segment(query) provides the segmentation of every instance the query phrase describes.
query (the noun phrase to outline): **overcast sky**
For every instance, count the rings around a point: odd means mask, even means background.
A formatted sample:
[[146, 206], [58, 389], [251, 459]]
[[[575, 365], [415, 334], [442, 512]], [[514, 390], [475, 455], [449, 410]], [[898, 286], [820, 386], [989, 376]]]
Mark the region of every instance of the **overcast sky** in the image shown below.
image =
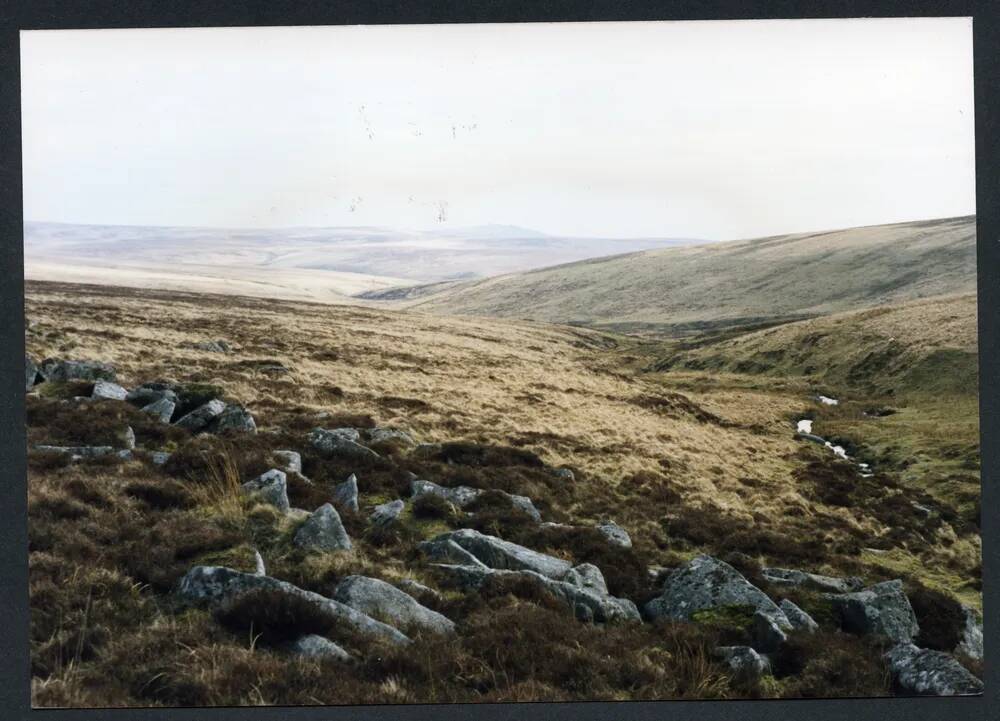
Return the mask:
[[240, 227], [372, 225], [428, 229], [495, 223], [519, 225], [554, 234], [724, 239], [966, 214], [975, 212], [971, 19], [891, 19], [877, 20], [700, 22], [66, 31], [34, 31], [21, 33], [25, 218], [35, 220], [96, 223]]

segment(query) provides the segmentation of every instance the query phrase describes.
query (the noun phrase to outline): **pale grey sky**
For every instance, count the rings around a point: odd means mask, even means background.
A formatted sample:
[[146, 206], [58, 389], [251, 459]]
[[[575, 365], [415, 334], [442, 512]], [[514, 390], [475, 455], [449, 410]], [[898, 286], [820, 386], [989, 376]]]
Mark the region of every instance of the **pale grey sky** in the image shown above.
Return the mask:
[[652, 236], [724, 239], [964, 214], [975, 212], [971, 19], [889, 19], [780, 21], [35, 31], [21, 33], [25, 218], [32, 220], [94, 223], [244, 227], [372, 225], [427, 229], [495, 223], [520, 225], [554, 234], [622, 237]]

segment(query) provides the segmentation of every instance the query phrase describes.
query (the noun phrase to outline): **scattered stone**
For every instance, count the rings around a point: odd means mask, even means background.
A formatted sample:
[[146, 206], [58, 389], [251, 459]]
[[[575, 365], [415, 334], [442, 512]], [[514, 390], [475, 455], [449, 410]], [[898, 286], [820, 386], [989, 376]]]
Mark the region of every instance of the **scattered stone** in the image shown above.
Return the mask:
[[405, 507], [405, 503], [399, 499], [376, 506], [370, 518], [372, 522], [375, 526], [382, 527], [396, 521], [403, 511]]
[[312, 603], [317, 611], [338, 625], [346, 625], [363, 634], [383, 638], [395, 643], [407, 643], [410, 639], [398, 630], [344, 604], [271, 577], [240, 572], [226, 567], [195, 566], [182, 577], [178, 585], [178, 594], [181, 599], [194, 603], [218, 607], [233, 599], [252, 591], [265, 590], [299, 598]]
[[919, 648], [912, 643], [906, 642], [895, 646], [884, 656], [888, 661], [894, 678], [899, 687], [905, 691], [913, 694], [946, 696], [965, 695], [977, 695], [983, 693], [983, 683], [947, 653]]
[[571, 564], [567, 561], [535, 551], [511, 542], [470, 529], [461, 529], [436, 536], [433, 541], [451, 540], [474, 556], [489, 568], [513, 570], [530, 570], [553, 579], [562, 580], [572, 568]]
[[150, 453], [150, 459], [153, 464], [158, 466], [162, 466], [170, 459], [171, 453], [159, 451], [155, 451]]
[[563, 580], [579, 587], [593, 591], [602, 595], [608, 595], [608, 590], [604, 576], [600, 569], [593, 564], [587, 563], [583, 563], [570, 569], [564, 577]]
[[555, 469], [554, 474], [557, 477], [570, 481], [575, 481], [575, 474], [571, 469], [563, 467], [561, 468]]
[[327, 503], [316, 510], [297, 531], [294, 537], [295, 545], [309, 550], [326, 551], [351, 550], [352, 544], [348, 535], [337, 512], [331, 504]]
[[207, 341], [202, 341], [191, 344], [191, 347], [195, 349], [219, 353], [228, 353], [231, 349], [230, 345], [225, 340], [211, 340]]
[[140, 407], [145, 407], [158, 401], [165, 398], [176, 404], [179, 401], [174, 387], [170, 384], [162, 382], [147, 382], [127, 393], [126, 400]]
[[963, 605], [962, 607], [966, 620], [961, 639], [955, 651], [966, 655], [979, 661], [983, 658], [984, 648], [982, 619], [974, 609]]
[[333, 502], [343, 510], [355, 513], [359, 512], [357, 476], [352, 473], [345, 481], [334, 486], [333, 493]]
[[96, 381], [101, 380], [116, 381], [116, 370], [109, 364], [103, 362], [80, 360], [68, 360], [46, 359], [40, 364], [39, 371], [46, 381], [68, 381], [73, 380]]
[[167, 397], [163, 397], [141, 408], [142, 411], [152, 414], [156, 417], [163, 423], [169, 423], [173, 415], [176, 408], [176, 402]]
[[283, 512], [287, 512], [290, 508], [287, 492], [287, 478], [285, 473], [276, 469], [271, 469], [260, 476], [241, 485], [245, 492], [258, 495], [261, 501], [274, 506]]
[[[772, 616], [756, 611], [753, 617], [752, 630], [753, 646], [757, 651], [767, 653], [774, 652], [787, 641], [787, 633]], [[785, 628], [791, 628], [790, 622]]]
[[597, 530], [601, 532], [608, 540], [611, 544], [624, 548], [632, 548], [632, 541], [626, 530], [612, 521], [608, 520], [597, 526]]
[[38, 367], [30, 357], [25, 353], [25, 367], [26, 387], [26, 391], [30, 391], [34, 386], [38, 378]]
[[136, 443], [136, 437], [134, 431], [131, 426], [126, 426], [122, 432], [118, 434], [118, 440], [123, 448], [131, 450], [135, 449]]
[[287, 472], [298, 473], [302, 473], [302, 459], [300, 454], [293, 450], [277, 450], [272, 452], [272, 455], [281, 462], [283, 463], [283, 469]]
[[778, 568], [763, 568], [762, 575], [771, 585], [801, 587], [831, 593], [843, 594], [860, 590], [864, 583], [856, 577], [838, 578], [805, 572], [798, 570]]
[[432, 598], [436, 600], [441, 600], [441, 594], [437, 591], [413, 579], [405, 578], [397, 581], [396, 586], [405, 592], [415, 597], [423, 596]]
[[116, 449], [111, 446], [68, 446], [36, 445], [35, 449], [39, 451], [61, 453], [71, 456], [71, 461], [87, 460], [111, 455], [115, 455], [124, 460], [130, 460], [132, 456], [131, 450], [127, 449], [122, 450]]
[[[440, 497], [461, 509], [471, 504], [481, 496], [486, 491], [466, 486], [444, 487], [429, 481], [417, 479], [411, 481], [411, 498], [415, 499], [422, 495], [432, 495]], [[541, 521], [541, 514], [535, 507], [531, 499], [522, 495], [511, 494], [503, 491], [497, 491], [511, 502], [514, 507], [520, 509], [535, 521]]]
[[778, 604], [791, 624], [792, 629], [810, 632], [816, 631], [819, 627], [816, 621], [805, 611], [788, 599], [784, 599]]
[[454, 632], [455, 624], [445, 616], [423, 606], [410, 595], [390, 584], [378, 579], [354, 575], [346, 578], [338, 584], [333, 595], [334, 599], [370, 616], [383, 619], [393, 626], [407, 629], [411, 628], [430, 633], [441, 634], [449, 634]]
[[236, 404], [228, 404], [218, 416], [207, 425], [207, 430], [214, 433], [220, 433], [226, 431], [232, 431], [252, 434], [257, 432], [257, 427], [254, 417], [244, 406]]
[[440, 564], [451, 564], [459, 566], [469, 566], [489, 569], [478, 558], [449, 538], [438, 537], [419, 543], [418, 547], [429, 559]]
[[365, 433], [367, 441], [371, 443], [386, 443], [395, 444], [411, 448], [417, 445], [416, 441], [405, 431], [389, 428], [376, 427], [368, 430]]
[[254, 551], [255, 563], [255, 570], [254, 574], [258, 576], [266, 576], [266, 569], [263, 557], [260, 553], [256, 548]]
[[738, 682], [752, 682], [770, 673], [770, 662], [751, 648], [746, 646], [723, 646], [715, 649], [713, 653], [717, 658], [721, 658], [729, 667]]
[[301, 637], [288, 646], [288, 651], [295, 655], [310, 658], [328, 658], [347, 663], [352, 661], [352, 657], [340, 646], [326, 638], [315, 634], [310, 634]]
[[226, 408], [226, 404], [222, 401], [218, 399], [213, 399], [180, 418], [175, 424], [180, 427], [195, 433], [206, 429], [211, 422], [223, 413]]
[[316, 450], [329, 457], [338, 457], [352, 459], [376, 459], [381, 458], [377, 453], [357, 442], [361, 435], [354, 429], [336, 429], [332, 431], [316, 427], [309, 435], [309, 439]]
[[651, 619], [664, 618], [688, 621], [695, 612], [724, 606], [739, 605], [750, 606], [769, 617], [782, 628], [789, 628], [790, 624], [781, 609], [762, 591], [754, 586], [729, 564], [707, 555], [699, 555], [670, 574], [666, 580], [661, 595], [646, 604], [644, 610]]
[[102, 380], [98, 380], [94, 385], [91, 395], [92, 398], [101, 399], [107, 399], [125, 401], [129, 392], [123, 387], [113, 382]]
[[874, 634], [883, 635], [898, 643], [911, 641], [919, 632], [919, 626], [913, 610], [903, 590], [902, 581], [897, 579], [879, 583], [861, 591], [845, 594], [825, 594], [839, 614], [843, 628], [850, 632], [861, 634]]

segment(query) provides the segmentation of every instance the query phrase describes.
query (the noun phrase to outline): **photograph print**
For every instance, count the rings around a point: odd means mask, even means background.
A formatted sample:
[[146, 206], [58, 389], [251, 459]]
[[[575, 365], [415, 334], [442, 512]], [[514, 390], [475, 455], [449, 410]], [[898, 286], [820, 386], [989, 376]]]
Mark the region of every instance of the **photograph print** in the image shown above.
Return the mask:
[[981, 695], [984, 690], [972, 19], [943, 18], [34, 30], [20, 32], [31, 702], [35, 708], [275, 706]]

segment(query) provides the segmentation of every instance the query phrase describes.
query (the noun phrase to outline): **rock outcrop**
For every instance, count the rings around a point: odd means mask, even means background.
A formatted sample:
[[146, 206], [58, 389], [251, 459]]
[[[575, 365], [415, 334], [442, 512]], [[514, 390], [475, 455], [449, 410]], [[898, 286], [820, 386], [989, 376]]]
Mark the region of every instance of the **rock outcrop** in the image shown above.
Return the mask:
[[97, 399], [107, 399], [125, 401], [129, 392], [123, 387], [114, 382], [103, 380], [98, 380], [95, 383], [91, 393], [91, 397]]
[[163, 397], [154, 401], [147, 405], [143, 406], [141, 410], [150, 414], [157, 418], [161, 423], [169, 423], [173, 415], [176, 408], [176, 402], [167, 397]]
[[257, 433], [257, 427], [254, 417], [244, 406], [236, 404], [225, 405], [225, 409], [206, 426], [208, 431], [215, 433], [230, 431], [242, 433]]
[[852, 633], [882, 635], [897, 643], [911, 641], [919, 632], [919, 626], [913, 610], [903, 590], [901, 581], [897, 579], [876, 584], [861, 591], [844, 594], [826, 594], [825, 597], [829, 599], [840, 616], [842, 627]]
[[[411, 497], [415, 499], [423, 495], [432, 495], [440, 497], [461, 509], [466, 507], [478, 499], [485, 491], [467, 486], [449, 487], [444, 487], [429, 481], [417, 479], [411, 482]], [[536, 521], [541, 521], [541, 514], [535, 507], [531, 499], [522, 495], [511, 494], [503, 491], [495, 491], [509, 500], [514, 507], [520, 509]]]
[[902, 643], [893, 647], [886, 655], [895, 682], [903, 691], [914, 694], [946, 696], [982, 694], [983, 690], [983, 683], [947, 653], [919, 648], [911, 643]]
[[779, 568], [763, 568], [761, 576], [771, 584], [777, 586], [785, 586], [800, 587], [830, 593], [847, 593], [860, 590], [863, 585], [861, 580], [853, 577], [847, 578], [839, 578], [804, 572], [799, 570]]
[[272, 452], [272, 456], [281, 464], [284, 471], [291, 473], [302, 473], [302, 461], [301, 454], [293, 450], [277, 450]]
[[810, 632], [814, 632], [819, 628], [817, 622], [806, 612], [788, 599], [782, 599], [778, 607], [784, 612], [791, 625], [792, 629]]
[[355, 474], [351, 474], [345, 481], [334, 486], [332, 495], [334, 504], [344, 511], [355, 513], [359, 511], [357, 478]]
[[734, 679], [739, 682], [752, 682], [770, 673], [770, 664], [768, 660], [752, 648], [745, 646], [725, 646], [714, 649], [714, 655], [723, 660], [730, 669]]
[[113, 382], [117, 380], [115, 369], [108, 363], [86, 360], [68, 360], [46, 359], [40, 365], [39, 372], [46, 381], [53, 382], [59, 382], [75, 380], [92, 381], [104, 380]]
[[326, 551], [351, 550], [352, 544], [338, 513], [331, 504], [327, 503], [315, 510], [294, 535], [294, 544], [307, 550]]
[[224, 412], [226, 408], [226, 404], [222, 401], [218, 399], [213, 399], [193, 410], [176, 421], [175, 425], [195, 433], [205, 430], [212, 422]]
[[214, 607], [218, 607], [249, 592], [260, 590], [283, 594], [307, 601], [315, 607], [316, 611], [338, 625], [345, 625], [362, 634], [387, 640], [396, 643], [408, 643], [410, 638], [396, 629], [344, 604], [271, 577], [240, 572], [226, 567], [208, 566], [195, 566], [182, 577], [177, 588], [178, 596], [187, 602]]
[[287, 494], [287, 478], [285, 473], [277, 469], [271, 469], [260, 476], [241, 485], [243, 490], [249, 494], [256, 495], [260, 501], [272, 505], [282, 512], [286, 512], [291, 508]]
[[626, 530], [612, 521], [608, 520], [598, 525], [597, 529], [611, 544], [624, 548], [632, 548], [632, 541], [630, 536]]
[[373, 617], [383, 619], [395, 627], [437, 634], [449, 634], [454, 632], [455, 624], [445, 616], [425, 607], [407, 593], [382, 580], [356, 575], [346, 578], [338, 584], [333, 595], [334, 599]]
[[356, 430], [347, 428], [330, 430], [317, 428], [309, 433], [309, 439], [315, 449], [327, 457], [335, 457], [359, 460], [368, 460], [381, 458], [377, 453], [359, 443], [360, 435]]
[[326, 638], [315, 634], [310, 634], [301, 637], [288, 645], [287, 649], [291, 654], [307, 658], [322, 659], [332, 659], [346, 663], [352, 661], [352, 657], [340, 646]]
[[405, 507], [405, 503], [399, 499], [376, 506], [370, 518], [371, 522], [377, 527], [384, 527], [396, 521], [403, 511]]

